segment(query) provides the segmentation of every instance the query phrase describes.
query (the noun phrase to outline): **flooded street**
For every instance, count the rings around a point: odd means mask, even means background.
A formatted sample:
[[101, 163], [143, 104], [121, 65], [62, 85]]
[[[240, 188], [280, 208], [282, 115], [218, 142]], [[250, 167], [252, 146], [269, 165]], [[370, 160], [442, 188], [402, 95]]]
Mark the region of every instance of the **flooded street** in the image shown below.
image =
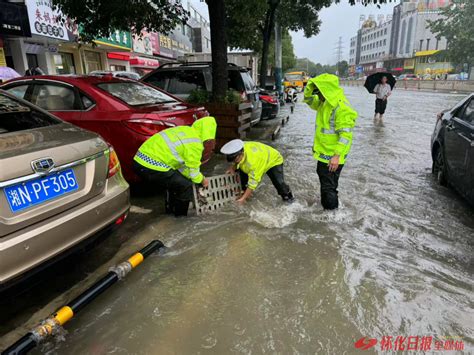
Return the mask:
[[[23, 314], [16, 330], [4, 339], [12, 340], [91, 284], [112, 265], [121, 261], [153, 239], [161, 239], [169, 249], [160, 255], [153, 255], [123, 280], [101, 296], [66, 325], [64, 334], [36, 349], [33, 354], [154, 354], [299, 353], [338, 354], [358, 352], [353, 343], [363, 336], [379, 339], [383, 336], [429, 336], [463, 340], [466, 352], [474, 351], [473, 260], [474, 211], [450, 189], [439, 187], [431, 175], [430, 137], [439, 111], [459, 101], [462, 96], [444, 94], [402, 91], [395, 91], [388, 104], [384, 127], [373, 127], [373, 97], [362, 88], [345, 87], [346, 96], [359, 114], [352, 150], [341, 175], [339, 193], [342, 208], [334, 212], [323, 212], [319, 199], [319, 183], [311, 150], [314, 132], [315, 113], [300, 102], [277, 141], [270, 143], [285, 156], [285, 174], [297, 200], [291, 205], [283, 204], [267, 177], [249, 203], [245, 207], [230, 206], [213, 215], [178, 219], [160, 214], [162, 205], [161, 197], [134, 197], [130, 217], [121, 228], [84, 258], [104, 261], [69, 290], [41, 304], [31, 306], [29, 315]], [[221, 157], [216, 164], [206, 167], [210, 175], [222, 174], [227, 167]]]

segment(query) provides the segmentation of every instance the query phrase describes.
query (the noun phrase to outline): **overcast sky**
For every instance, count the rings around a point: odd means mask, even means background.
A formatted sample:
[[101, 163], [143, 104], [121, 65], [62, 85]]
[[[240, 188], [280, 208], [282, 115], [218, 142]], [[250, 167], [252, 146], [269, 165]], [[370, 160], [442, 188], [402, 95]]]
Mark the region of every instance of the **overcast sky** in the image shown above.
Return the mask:
[[[364, 6], [360, 4], [352, 6], [348, 5], [348, 0], [342, 0], [337, 4], [333, 4], [331, 7], [323, 9], [320, 13], [320, 18], [322, 22], [319, 35], [309, 38], [305, 38], [302, 32], [298, 32], [292, 33], [293, 41], [296, 57], [306, 57], [317, 63], [328, 64], [334, 64], [337, 60], [335, 53], [339, 36], [342, 36], [343, 48], [343, 59], [348, 59], [349, 47], [351, 37], [355, 36], [358, 28], [360, 15], [374, 15], [376, 19], [379, 14], [387, 15], [392, 14], [393, 7], [399, 2], [399, 0], [380, 6], [380, 9], [373, 5]], [[199, 0], [187, 0], [200, 11], [202, 15], [208, 18], [207, 5]]]

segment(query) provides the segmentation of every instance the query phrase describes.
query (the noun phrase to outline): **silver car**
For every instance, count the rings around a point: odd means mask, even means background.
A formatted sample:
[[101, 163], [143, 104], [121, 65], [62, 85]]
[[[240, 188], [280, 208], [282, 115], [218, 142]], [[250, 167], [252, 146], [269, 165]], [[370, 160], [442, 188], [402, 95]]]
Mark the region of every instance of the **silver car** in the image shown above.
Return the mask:
[[26, 275], [28, 272], [60, 255], [64, 252], [109, 226], [121, 223], [127, 215], [130, 206], [129, 197], [129, 186], [122, 176], [119, 161], [113, 149], [98, 135], [62, 121], [43, 110], [0, 90], [0, 290]]

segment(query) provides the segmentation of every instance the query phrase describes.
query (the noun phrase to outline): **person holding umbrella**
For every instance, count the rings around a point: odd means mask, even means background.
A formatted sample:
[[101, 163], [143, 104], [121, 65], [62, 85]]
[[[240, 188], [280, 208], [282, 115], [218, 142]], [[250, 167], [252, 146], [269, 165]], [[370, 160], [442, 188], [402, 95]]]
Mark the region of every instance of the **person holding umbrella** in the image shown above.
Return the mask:
[[366, 81], [364, 85], [369, 92], [376, 95], [375, 109], [374, 122], [375, 125], [379, 124], [383, 124], [383, 116], [385, 112], [387, 104], [387, 100], [391, 93], [395, 85], [396, 81], [394, 77], [389, 73], [376, 73], [367, 77]]
[[375, 111], [374, 120], [374, 124], [383, 124], [383, 116], [385, 112], [387, 104], [387, 100], [391, 93], [391, 87], [387, 82], [388, 80], [386, 76], [382, 76], [380, 83], [375, 86], [374, 91], [375, 96], [376, 94]]

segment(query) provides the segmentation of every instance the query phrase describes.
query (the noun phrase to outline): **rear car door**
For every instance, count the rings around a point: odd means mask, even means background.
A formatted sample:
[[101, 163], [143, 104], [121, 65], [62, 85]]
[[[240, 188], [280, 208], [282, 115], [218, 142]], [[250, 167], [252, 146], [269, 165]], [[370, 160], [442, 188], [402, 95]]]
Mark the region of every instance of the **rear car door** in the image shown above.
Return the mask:
[[33, 87], [30, 100], [29, 101], [43, 109], [48, 111], [66, 121], [76, 124], [80, 123], [82, 108], [80, 97], [78, 91], [71, 85], [53, 81], [48, 81], [34, 80]]
[[450, 181], [455, 188], [465, 196], [472, 194], [473, 179], [474, 175], [472, 171], [474, 167], [473, 157], [474, 149], [474, 99], [471, 97], [464, 105], [454, 111], [453, 116], [446, 125], [445, 138], [445, 157]]

